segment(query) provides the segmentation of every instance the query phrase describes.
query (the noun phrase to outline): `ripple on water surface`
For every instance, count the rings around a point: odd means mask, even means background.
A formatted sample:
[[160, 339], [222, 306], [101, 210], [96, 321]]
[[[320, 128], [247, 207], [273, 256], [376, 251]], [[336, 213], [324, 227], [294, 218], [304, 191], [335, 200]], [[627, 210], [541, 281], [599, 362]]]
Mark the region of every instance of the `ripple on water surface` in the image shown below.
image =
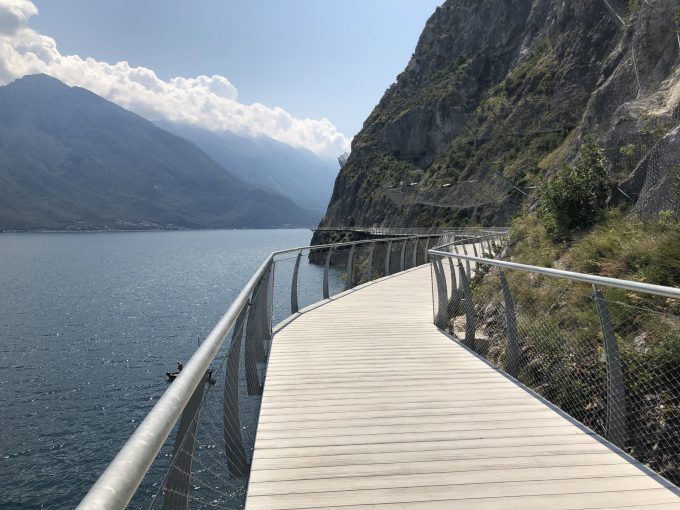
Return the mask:
[[[63, 509], [74, 507], [167, 386], [164, 374], [178, 359], [185, 362], [269, 252], [286, 247], [306, 245], [312, 235], [306, 230], [68, 234], [0, 234], [0, 259], [4, 268], [0, 272], [0, 491], [3, 510], [40, 508]], [[141, 489], [149, 493], [156, 478]]]

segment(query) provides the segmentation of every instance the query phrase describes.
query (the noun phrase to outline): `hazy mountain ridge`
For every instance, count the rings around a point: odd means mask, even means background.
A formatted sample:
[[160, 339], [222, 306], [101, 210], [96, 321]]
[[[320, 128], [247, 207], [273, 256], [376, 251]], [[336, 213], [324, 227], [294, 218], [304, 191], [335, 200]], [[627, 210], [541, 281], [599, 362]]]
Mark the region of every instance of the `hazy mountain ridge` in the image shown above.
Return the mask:
[[[504, 224], [525, 204], [531, 204], [544, 183], [565, 161], [572, 161], [586, 136], [592, 135], [606, 150], [614, 199], [631, 201], [635, 210], [657, 211], [661, 208], [680, 209], [667, 192], [680, 149], [676, 128], [680, 119], [680, 56], [676, 23], [672, 20], [680, 1], [627, 2], [620, 0], [581, 2], [565, 2], [558, 0], [447, 0], [428, 21], [411, 60], [365, 122], [362, 131], [354, 138], [351, 156], [339, 175], [323, 225], [376, 225], [407, 226], [477, 222]], [[497, 197], [476, 197], [481, 183], [487, 183]], [[504, 179], [529, 192], [528, 201]], [[625, 190], [627, 197], [616, 195], [618, 188]], [[393, 198], [400, 193], [401, 203]]]
[[206, 228], [309, 226], [315, 217], [284, 197], [245, 183], [221, 167], [193, 144], [161, 129], [150, 122], [82, 88], [70, 87], [47, 75], [32, 75], [0, 88], [0, 230], [61, 229]]
[[156, 125], [192, 142], [218, 163], [240, 179], [249, 183], [285, 195], [302, 208], [311, 210], [321, 216], [328, 204], [339, 168], [337, 161], [327, 161], [320, 158], [310, 151], [302, 148], [295, 148], [281, 142], [262, 136], [252, 138], [238, 135], [230, 132], [213, 132], [200, 128], [163, 121], [157, 121]]

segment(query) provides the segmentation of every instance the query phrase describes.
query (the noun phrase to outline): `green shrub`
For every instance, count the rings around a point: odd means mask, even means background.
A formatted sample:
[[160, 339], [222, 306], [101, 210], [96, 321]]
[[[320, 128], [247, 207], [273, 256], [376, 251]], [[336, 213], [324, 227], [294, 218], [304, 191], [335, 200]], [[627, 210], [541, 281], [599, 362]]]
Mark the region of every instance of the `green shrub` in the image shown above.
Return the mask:
[[565, 165], [547, 184], [541, 199], [544, 225], [551, 235], [589, 228], [602, 218], [606, 206], [607, 194], [607, 175], [603, 150], [590, 137], [583, 146], [578, 160], [572, 165]]

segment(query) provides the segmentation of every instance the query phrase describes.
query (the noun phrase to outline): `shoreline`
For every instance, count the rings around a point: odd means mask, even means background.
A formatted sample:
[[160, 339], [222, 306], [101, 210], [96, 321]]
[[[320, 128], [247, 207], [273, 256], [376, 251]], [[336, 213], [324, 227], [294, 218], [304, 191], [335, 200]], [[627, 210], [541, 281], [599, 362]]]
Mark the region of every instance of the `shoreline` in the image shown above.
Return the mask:
[[5, 234], [17, 234], [56, 233], [81, 234], [114, 233], [124, 233], [175, 232], [196, 232], [219, 231], [267, 230], [308, 230], [314, 232], [313, 227], [293, 226], [288, 227], [244, 227], [222, 228], [202, 228], [150, 229], [104, 229], [76, 230], [42, 229], [20, 230], [0, 230], [0, 235]]

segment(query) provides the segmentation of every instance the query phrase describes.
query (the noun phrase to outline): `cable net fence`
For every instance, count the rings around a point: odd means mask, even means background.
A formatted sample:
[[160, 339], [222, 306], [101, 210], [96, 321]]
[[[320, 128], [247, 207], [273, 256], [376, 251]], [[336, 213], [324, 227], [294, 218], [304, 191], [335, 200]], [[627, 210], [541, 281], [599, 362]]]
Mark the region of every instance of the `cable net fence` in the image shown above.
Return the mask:
[[246, 305], [240, 310], [210, 368], [185, 407], [182, 415], [129, 506], [138, 509], [244, 509], [251, 464], [255, 455], [255, 438], [273, 333], [277, 325], [285, 322], [305, 308], [337, 295], [356, 286], [428, 263], [431, 259], [428, 250], [443, 243], [450, 243], [471, 235], [500, 240], [500, 234], [482, 234], [478, 229], [467, 232], [459, 230], [454, 232], [376, 240], [308, 248], [278, 254], [264, 270], [254, 287]]
[[680, 483], [680, 304], [676, 300], [610, 287], [594, 287], [588, 284], [483, 264], [470, 263], [456, 258], [436, 257], [433, 261], [433, 279], [435, 291], [435, 321], [440, 328], [449, 332], [463, 344], [638, 460], [676, 484]]
[[425, 205], [434, 207], [466, 209], [489, 204], [499, 203], [506, 200], [510, 192], [517, 188], [507, 179], [491, 171], [488, 175], [482, 176], [478, 179], [451, 183], [440, 184], [436, 187], [422, 187], [417, 183], [411, 183], [385, 189], [384, 193], [391, 201], [400, 206]]

